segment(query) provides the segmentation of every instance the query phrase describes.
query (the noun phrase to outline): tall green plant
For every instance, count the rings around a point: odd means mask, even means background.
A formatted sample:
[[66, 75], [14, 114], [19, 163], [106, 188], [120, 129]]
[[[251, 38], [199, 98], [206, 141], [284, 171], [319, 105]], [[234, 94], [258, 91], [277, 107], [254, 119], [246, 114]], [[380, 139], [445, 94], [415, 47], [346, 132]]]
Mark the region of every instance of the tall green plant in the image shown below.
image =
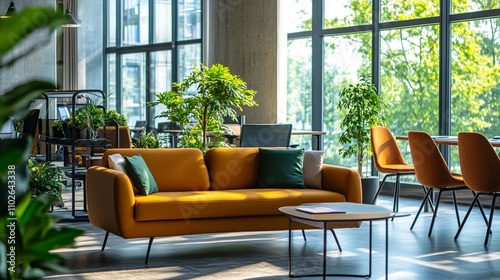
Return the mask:
[[339, 99], [338, 108], [341, 112], [341, 120], [340, 127], [342, 131], [339, 139], [339, 143], [344, 146], [340, 149], [341, 156], [345, 157], [356, 156], [358, 165], [358, 172], [362, 176], [363, 164], [367, 156], [371, 155], [370, 132], [371, 127], [377, 125], [384, 124], [386, 121], [385, 117], [381, 115], [381, 110], [386, 105], [377, 93], [376, 87], [371, 81], [370, 77], [366, 76], [361, 76], [358, 84], [350, 84], [339, 93]]
[[[218, 64], [214, 64], [210, 68], [201, 64], [201, 69], [194, 67], [190, 75], [184, 79], [182, 83], [173, 83], [173, 91], [155, 94], [158, 100], [149, 104], [152, 105], [164, 104], [167, 110], [161, 113], [156, 117], [166, 117], [171, 121], [179, 124], [182, 131], [179, 147], [195, 147], [205, 151], [211, 147], [221, 146], [225, 143], [223, 122], [224, 116], [229, 116], [234, 118], [236, 115], [236, 109], [243, 111], [242, 106], [257, 106], [257, 104], [253, 99], [256, 93], [255, 91], [247, 89], [247, 85], [239, 76], [231, 74], [228, 67]], [[213, 143], [207, 143], [207, 135], [214, 136], [217, 140]], [[196, 89], [195, 93], [189, 92], [192, 87]], [[191, 119], [195, 120], [194, 124], [191, 123]]]

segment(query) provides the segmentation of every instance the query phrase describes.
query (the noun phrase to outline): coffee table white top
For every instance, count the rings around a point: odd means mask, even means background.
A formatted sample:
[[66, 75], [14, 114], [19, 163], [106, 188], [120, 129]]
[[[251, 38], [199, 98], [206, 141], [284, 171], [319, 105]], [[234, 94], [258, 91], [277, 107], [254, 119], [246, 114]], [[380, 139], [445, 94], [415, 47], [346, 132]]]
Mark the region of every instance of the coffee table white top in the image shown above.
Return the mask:
[[376, 205], [353, 203], [337, 202], [339, 203], [317, 203], [303, 204], [300, 206], [305, 206], [305, 205], [331, 208], [346, 213], [327, 213], [313, 214], [300, 211], [295, 208], [299, 206], [288, 206], [280, 207], [279, 211], [291, 218], [294, 218], [318, 222], [336, 222], [359, 221], [365, 221], [387, 219], [391, 218], [396, 215], [390, 210], [384, 207]]

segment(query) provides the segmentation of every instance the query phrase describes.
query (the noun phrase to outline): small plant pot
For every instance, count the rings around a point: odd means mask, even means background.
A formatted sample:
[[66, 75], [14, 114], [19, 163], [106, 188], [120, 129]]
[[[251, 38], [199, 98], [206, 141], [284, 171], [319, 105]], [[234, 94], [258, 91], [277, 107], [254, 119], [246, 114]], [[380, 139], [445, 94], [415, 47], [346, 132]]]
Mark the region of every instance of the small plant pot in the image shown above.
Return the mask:
[[57, 127], [52, 127], [52, 137], [59, 138], [64, 138], [64, 132], [62, 130], [55, 128]]
[[365, 204], [372, 204], [372, 200], [374, 202], [376, 193], [379, 187], [379, 178], [376, 176], [371, 176], [369, 177], [364, 177], [361, 179], [362, 183], [362, 203]]

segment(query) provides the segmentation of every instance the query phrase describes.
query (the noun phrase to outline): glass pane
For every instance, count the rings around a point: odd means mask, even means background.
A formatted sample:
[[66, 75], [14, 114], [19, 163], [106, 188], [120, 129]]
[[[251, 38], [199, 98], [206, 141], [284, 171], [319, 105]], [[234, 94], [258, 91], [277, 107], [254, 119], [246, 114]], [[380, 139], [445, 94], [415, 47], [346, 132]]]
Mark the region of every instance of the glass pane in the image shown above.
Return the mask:
[[[439, 63], [440, 59], [439, 48], [439, 29], [437, 25], [403, 29], [399, 29], [381, 32], [381, 78], [380, 93], [383, 99], [390, 104], [383, 112], [388, 121], [388, 126], [395, 135], [406, 135], [411, 130], [417, 130], [424, 131], [432, 135], [437, 135], [438, 131], [439, 109]], [[412, 162], [407, 141], [401, 141], [400, 147], [407, 162]]]
[[168, 42], [172, 42], [172, 0], [155, 0], [155, 17], [154, 22], [155, 20], [154, 29], [154, 43]]
[[145, 62], [146, 57], [144, 53], [133, 53], [131, 54], [124, 54], [122, 57], [122, 98], [122, 112], [127, 118], [127, 122], [132, 125], [137, 122], [135, 121], [144, 120], [146, 113], [146, 94], [145, 90], [146, 86], [145, 77], [145, 73], [146, 69]]
[[147, 44], [149, 41], [149, 30], [148, 19], [149, 15], [148, 10], [148, 0], [123, 0], [122, 5], [123, 8], [122, 13], [122, 32], [123, 40], [122, 45], [126, 46], [142, 44]]
[[107, 99], [107, 108], [110, 110], [117, 110], [117, 104], [116, 100], [117, 96], [116, 91], [116, 55], [114, 54], [109, 54], [107, 57], [107, 67], [108, 71], [107, 76], [107, 92], [106, 92], [108, 96]]
[[324, 115], [325, 145], [325, 162], [352, 167], [358, 166], [354, 158], [342, 158], [339, 154], [340, 147], [338, 144], [338, 139], [341, 132], [339, 120], [338, 99], [338, 93], [346, 86], [350, 83], [356, 83], [360, 74], [371, 73], [371, 33], [356, 34], [340, 36], [329, 36], [324, 38]]
[[[172, 78], [172, 70], [171, 51], [160, 51], [151, 53], [151, 65], [150, 76], [152, 99], [153, 101], [157, 100], [155, 94], [171, 90]], [[154, 117], [158, 115], [167, 109], [162, 105], [158, 105], [151, 107], [151, 115]], [[169, 121], [165, 118], [155, 118], [154, 121], [153, 127], [157, 127], [158, 122], [162, 122]]]
[[465, 0], [461, 1], [452, 1], [452, 13], [463, 13], [470, 12], [487, 10], [494, 9], [499, 9], [500, 7], [500, 1], [494, 1], [496, 0], [490, 1], [468, 0]]
[[200, 39], [201, 37], [202, 24], [201, 15], [201, 0], [178, 0], [178, 40], [182, 41], [183, 40]]
[[325, 29], [350, 26], [370, 24], [372, 20], [372, 1], [363, 1], [341, 0], [324, 0], [324, 18], [325, 16], [324, 25]]
[[440, 16], [440, 0], [428, 0], [424, 1], [418, 0], [405, 1], [397, 0], [381, 0], [381, 21], [385, 22], [414, 19], [431, 17]]
[[[287, 117], [286, 122], [292, 124], [294, 130], [312, 130], [312, 94], [311, 90], [312, 68], [312, 54], [311, 39], [288, 40], [288, 50], [287, 97], [287, 108], [286, 106]], [[302, 136], [293, 136], [292, 143], [297, 144], [302, 148], [307, 149], [311, 149], [311, 137], [307, 138]]]
[[117, 18], [116, 11], [116, 1], [114, 0], [109, 0], [108, 2], [107, 0], [108, 6], [108, 18], [107, 16], [108, 24], [108, 39], [107, 46], [112, 47], [116, 46], [116, 41], [117, 43], [116, 36], [117, 36], [116, 31], [116, 16]]
[[180, 45], [179, 48], [178, 72], [178, 79], [180, 83], [181, 81], [191, 73], [191, 67], [199, 67], [201, 64], [201, 44], [191, 44], [189, 45]]
[[283, 23], [285, 28], [285, 32], [290, 33], [304, 31], [312, 31], [312, 0], [281, 0], [281, 9], [284, 11], [281, 13], [284, 17]]
[[78, 16], [82, 23], [82, 24], [77, 33], [78, 39], [78, 88], [85, 89], [103, 89], [103, 63], [102, 59], [103, 55], [103, 31], [102, 26], [103, 22], [102, 13], [102, 0], [88, 0], [84, 2], [78, 2]]
[[500, 18], [477, 21], [456, 23], [452, 25], [452, 124], [452, 133], [455, 134], [461, 131], [476, 131], [491, 136], [500, 135], [500, 110], [500, 68]]

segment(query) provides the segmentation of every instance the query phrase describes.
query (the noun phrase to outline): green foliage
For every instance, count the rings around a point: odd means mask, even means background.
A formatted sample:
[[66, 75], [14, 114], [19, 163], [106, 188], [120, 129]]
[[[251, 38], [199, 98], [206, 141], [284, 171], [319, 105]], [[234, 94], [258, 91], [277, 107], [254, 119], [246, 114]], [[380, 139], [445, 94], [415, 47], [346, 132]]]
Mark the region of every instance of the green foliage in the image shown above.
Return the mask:
[[76, 110], [75, 115], [74, 124], [77, 128], [82, 129], [87, 129], [90, 131], [94, 131], [100, 126], [104, 126], [104, 112], [102, 108], [94, 103], [95, 102], [91, 102], [81, 107]]
[[118, 124], [120, 126], [127, 126], [127, 120], [125, 116], [119, 113], [115, 110], [109, 110], [107, 111], [106, 112], [106, 119], [115, 120]]
[[[44, 277], [43, 269], [60, 271], [64, 268], [60, 265], [61, 257], [48, 251], [73, 244], [74, 238], [82, 233], [80, 230], [63, 228], [59, 229], [54, 229], [54, 222], [48, 211], [51, 204], [46, 196], [39, 197], [30, 203], [31, 196], [26, 194], [26, 189], [28, 185], [28, 173], [26, 164], [33, 139], [27, 138], [0, 140], [0, 203], [1, 207], [0, 212], [0, 279], [32, 279]], [[31, 52], [44, 45], [44, 42], [33, 41], [32, 45], [17, 49], [18, 44], [33, 33], [46, 31], [46, 41], [54, 38], [49, 34], [62, 24], [69, 22], [62, 11], [56, 11], [51, 7], [38, 7], [36, 8], [26, 8], [14, 14], [9, 18], [0, 20], [0, 70], [4, 70]], [[21, 119], [32, 99], [41, 96], [41, 92], [56, 87], [51, 83], [34, 80], [15, 86], [0, 95], [0, 128], [10, 116], [17, 114]], [[13, 246], [15, 250], [15, 263], [11, 266], [7, 258]], [[17, 201], [15, 213], [7, 207], [8, 202]], [[11, 243], [13, 239], [8, 239], [11, 235], [10, 228], [15, 235], [15, 244]], [[15, 215], [17, 220], [7, 220]], [[14, 227], [9, 225], [16, 223]], [[11, 267], [16, 269], [10, 271]]]
[[136, 148], [160, 148], [160, 142], [157, 133], [153, 131], [148, 133], [147, 133], [143, 130], [137, 139], [133, 139], [133, 147]]
[[[182, 83], [173, 83], [172, 85], [175, 90], [156, 94], [157, 100], [149, 105], [156, 105], [161, 104], [165, 105], [166, 111], [155, 117], [166, 117], [171, 121], [179, 124], [182, 131], [182, 135], [179, 142], [179, 147], [195, 147], [203, 150], [207, 150], [211, 147], [215, 147], [224, 145], [226, 139], [222, 137], [224, 132], [223, 121], [224, 116], [236, 117], [236, 109], [243, 111], [242, 106], [257, 106], [257, 104], [253, 99], [256, 92], [252, 90], [247, 89], [246, 83], [237, 76], [231, 74], [228, 68], [220, 64], [214, 64], [209, 69], [206, 65], [201, 65], [201, 69], [194, 67], [190, 75], [184, 79]], [[216, 139], [214, 143], [207, 143], [207, 137], [209, 134]], [[196, 86], [196, 93], [191, 93], [189, 89]], [[191, 118], [195, 120], [195, 124], [190, 123]]]
[[370, 127], [382, 124], [387, 120], [381, 115], [381, 109], [385, 104], [377, 93], [376, 87], [367, 76], [361, 76], [359, 81], [356, 85], [351, 84], [342, 90], [339, 94], [339, 99], [338, 108], [342, 113], [340, 127], [342, 130], [339, 140], [340, 145], [347, 145], [340, 149], [341, 156], [345, 157], [356, 156], [358, 164], [358, 173], [362, 175], [363, 165], [366, 156], [371, 155], [370, 136]]
[[[54, 219], [49, 213], [49, 209], [51, 204], [48, 195], [44, 194], [31, 201], [30, 195], [25, 196], [23, 200], [19, 201], [16, 206], [15, 216], [18, 220], [8, 220], [6, 215], [1, 219], [0, 236], [1, 243], [2, 263], [7, 264], [15, 269], [10, 270], [4, 275], [0, 275], [4, 279], [39, 279], [45, 276], [44, 270], [59, 272], [67, 272], [67, 270], [62, 264], [63, 258], [59, 255], [51, 252], [52, 250], [64, 247], [74, 246], [74, 239], [84, 233], [82, 230], [66, 227], [56, 228]], [[3, 260], [12, 250], [11, 246], [15, 246], [15, 264], [7, 263], [11, 259]], [[13, 232], [16, 239], [9, 238]]]
[[60, 131], [64, 130], [63, 129], [63, 121], [62, 121], [58, 119], [56, 120], [55, 120], [52, 126], [53, 127]]
[[62, 169], [48, 162], [38, 162], [33, 159], [29, 159], [27, 164], [29, 173], [29, 183], [28, 190], [32, 193], [32, 197], [35, 198], [45, 193], [48, 194], [49, 199], [54, 200], [61, 200], [61, 190], [65, 187], [63, 183], [66, 179], [66, 177]]

